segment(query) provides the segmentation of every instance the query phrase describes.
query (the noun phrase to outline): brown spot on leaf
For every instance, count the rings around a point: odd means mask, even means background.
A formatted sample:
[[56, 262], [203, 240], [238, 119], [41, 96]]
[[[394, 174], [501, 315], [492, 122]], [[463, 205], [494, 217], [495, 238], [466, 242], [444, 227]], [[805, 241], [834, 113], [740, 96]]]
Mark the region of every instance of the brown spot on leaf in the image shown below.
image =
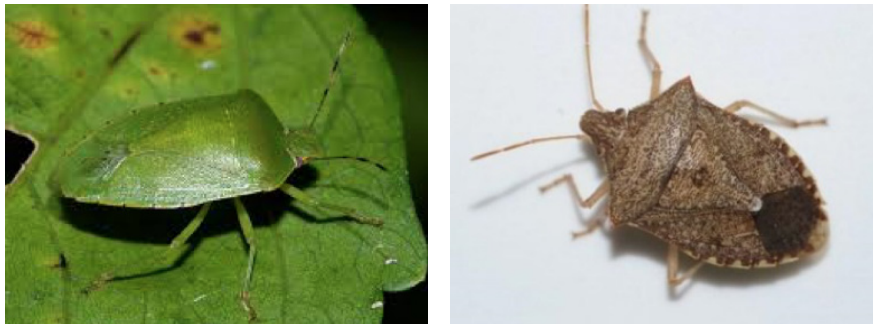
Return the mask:
[[149, 73], [156, 76], [162, 74], [162, 71], [158, 68], [154, 66], [150, 66], [152, 67], [149, 67]]
[[174, 23], [171, 30], [174, 39], [178, 41], [181, 46], [192, 51], [203, 52], [216, 50], [221, 47], [221, 37], [220, 33], [221, 29], [219, 24], [209, 19], [190, 16], [192, 17], [183, 17]]
[[82, 12], [79, 7], [80, 6], [75, 5], [73, 6], [71, 6], [69, 11], [72, 16], [78, 18], [81, 16]]
[[212, 23], [207, 26], [206, 31], [214, 34], [218, 34], [220, 32], [220, 28], [217, 24], [213, 23]]
[[85, 71], [82, 69], [77, 69], [75, 72], [75, 77], [78, 79], [82, 79], [84, 76], [85, 78]]
[[203, 32], [199, 30], [190, 30], [185, 33], [185, 38], [193, 44], [200, 45], [204, 44]]
[[109, 40], [112, 40], [112, 35], [109, 29], [108, 29], [104, 27], [100, 27], [99, 30], [100, 34], [105, 38]]
[[42, 50], [54, 45], [58, 37], [57, 31], [44, 22], [40, 21], [23, 21], [19, 22], [7, 23], [8, 27], [12, 29], [7, 29], [7, 36], [24, 49], [35, 50]]

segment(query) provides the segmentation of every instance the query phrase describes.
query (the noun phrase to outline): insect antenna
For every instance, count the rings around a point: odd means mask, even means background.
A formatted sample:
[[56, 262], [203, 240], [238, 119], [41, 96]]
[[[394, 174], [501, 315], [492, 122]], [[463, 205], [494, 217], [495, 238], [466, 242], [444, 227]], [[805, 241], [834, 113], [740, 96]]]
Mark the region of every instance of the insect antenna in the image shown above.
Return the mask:
[[352, 40], [352, 28], [349, 28], [347, 31], [342, 43], [334, 60], [332, 68], [331, 68], [327, 85], [324, 90], [321, 100], [309, 125], [309, 128], [312, 128], [324, 105], [331, 87], [334, 85], [336, 79], [341, 58], [345, 50]]
[[593, 106], [597, 108], [600, 111], [607, 111], [597, 99], [595, 94], [593, 77], [592, 72], [591, 52], [590, 43], [590, 20], [589, 5], [584, 5], [584, 26], [585, 30], [584, 39], [585, 54], [586, 66], [588, 75], [591, 99]]
[[325, 157], [311, 158], [311, 160], [336, 160], [345, 159], [358, 161], [370, 164], [375, 166], [383, 171], [387, 171], [387, 169], [380, 163], [374, 161], [370, 159], [362, 157], [344, 156], [334, 156], [332, 157]]
[[515, 149], [521, 147], [542, 142], [566, 139], [575, 139], [586, 140], [590, 141], [589, 137], [583, 134], [576, 135], [568, 135], [548, 137], [536, 138], [497, 149], [480, 154], [477, 155], [471, 158], [471, 161], [475, 161], [500, 153]]

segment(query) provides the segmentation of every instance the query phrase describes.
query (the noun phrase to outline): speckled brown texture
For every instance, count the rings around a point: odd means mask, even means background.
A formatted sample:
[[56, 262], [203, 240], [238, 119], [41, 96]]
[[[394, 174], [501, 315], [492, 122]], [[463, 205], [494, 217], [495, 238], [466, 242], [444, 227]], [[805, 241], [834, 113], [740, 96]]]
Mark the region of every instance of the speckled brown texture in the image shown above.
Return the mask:
[[606, 169], [610, 183], [610, 218], [615, 226], [628, 225], [639, 228], [677, 246], [690, 256], [719, 265], [746, 267], [769, 266], [795, 259], [820, 248], [827, 238], [827, 220], [815, 182], [799, 158], [784, 141], [762, 126], [726, 112], [700, 97], [688, 77], [675, 84], [655, 99], [633, 109], [626, 114], [621, 110], [614, 112], [588, 111], [581, 120], [581, 127], [593, 140]]

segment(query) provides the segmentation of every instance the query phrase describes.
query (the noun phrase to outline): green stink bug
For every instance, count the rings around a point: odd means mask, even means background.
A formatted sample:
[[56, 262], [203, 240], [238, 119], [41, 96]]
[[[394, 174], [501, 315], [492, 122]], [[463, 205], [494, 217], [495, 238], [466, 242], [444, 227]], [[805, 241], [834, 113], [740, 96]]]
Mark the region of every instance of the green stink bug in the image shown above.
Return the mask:
[[[302, 204], [343, 213], [360, 223], [381, 226], [381, 219], [363, 215], [352, 209], [321, 201], [284, 182], [288, 175], [313, 159], [352, 159], [367, 162], [361, 157], [324, 157], [312, 127], [335, 80], [339, 62], [351, 38], [348, 31], [335, 57], [327, 85], [310, 125], [305, 129], [287, 130], [261, 96], [252, 90], [242, 90], [234, 93], [172, 102], [143, 108], [87, 137], [69, 152], [58, 169], [58, 178], [63, 195], [76, 201], [114, 206], [153, 208], [178, 208], [202, 205], [198, 214], [173, 241], [161, 259], [168, 261], [197, 229], [204, 219], [213, 201], [232, 198], [242, 231], [249, 248], [249, 259], [241, 294], [241, 304], [252, 314], [249, 304], [249, 286], [256, 250], [252, 224], [239, 196], [280, 189]], [[106, 273], [89, 290], [114, 278], [114, 273]]]

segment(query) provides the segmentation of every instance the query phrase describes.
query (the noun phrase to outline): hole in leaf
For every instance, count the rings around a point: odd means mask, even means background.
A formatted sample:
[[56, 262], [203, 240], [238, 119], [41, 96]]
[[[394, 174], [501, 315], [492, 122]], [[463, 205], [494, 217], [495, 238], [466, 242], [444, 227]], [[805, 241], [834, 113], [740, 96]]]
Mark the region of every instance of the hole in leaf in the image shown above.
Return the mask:
[[6, 142], [6, 184], [10, 184], [22, 169], [24, 164], [34, 151], [36, 145], [28, 138], [7, 130], [5, 138]]

